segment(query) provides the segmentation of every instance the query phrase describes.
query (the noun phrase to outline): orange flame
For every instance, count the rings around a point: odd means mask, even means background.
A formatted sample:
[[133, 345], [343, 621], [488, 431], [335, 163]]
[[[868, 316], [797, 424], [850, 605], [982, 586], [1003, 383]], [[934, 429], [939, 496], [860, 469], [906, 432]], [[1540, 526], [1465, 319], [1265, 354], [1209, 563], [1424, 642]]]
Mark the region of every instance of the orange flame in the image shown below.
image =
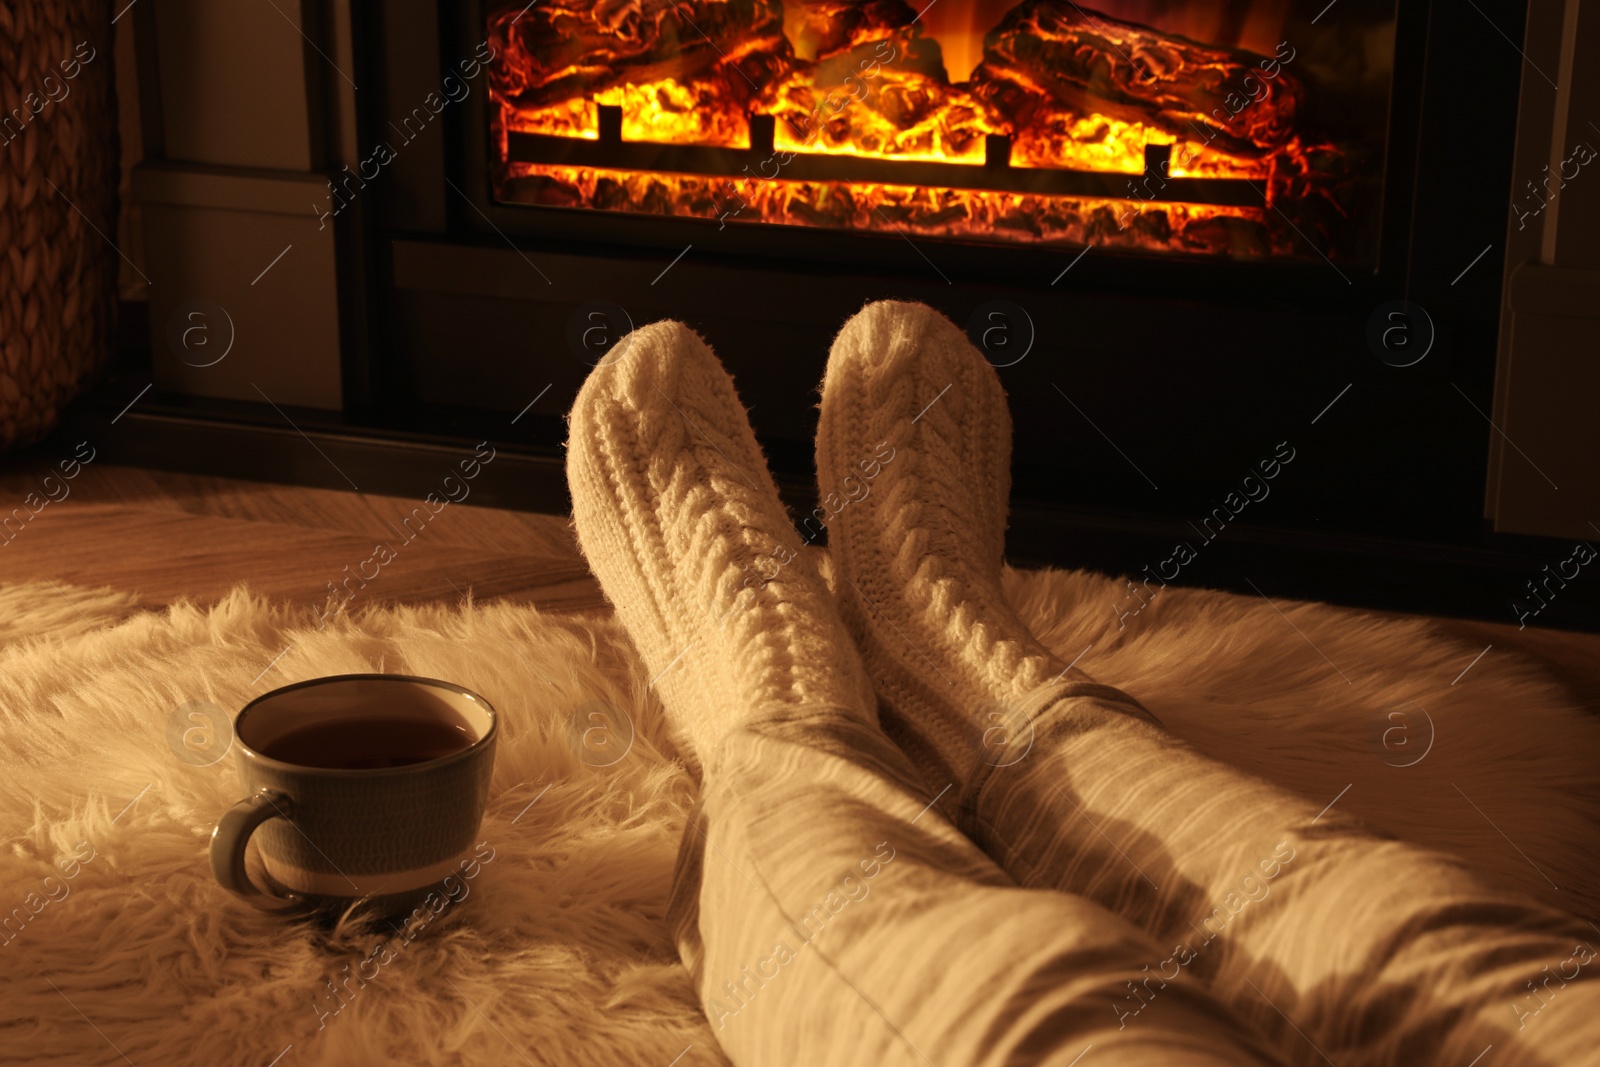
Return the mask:
[[[507, 135], [520, 132], [593, 140], [599, 137], [598, 105], [621, 106], [623, 140], [740, 149], [750, 147], [745, 92], [728, 60], [711, 76], [622, 82], [546, 104], [519, 98], [520, 78], [494, 83], [500, 161], [495, 194], [503, 200], [718, 219], [917, 233], [987, 240], [1089, 242], [1130, 248], [1235, 255], [1283, 254], [1294, 247], [1268, 209], [848, 182], [798, 181], [783, 177], [712, 176], [512, 162], [507, 159]], [[909, 47], [938, 48], [914, 26], [911, 33], [864, 32], [849, 43], [848, 56], [885, 55], [883, 41], [893, 44], [892, 60], [845, 67], [854, 77], [820, 77], [821, 65], [796, 60], [797, 45], [759, 94], [759, 110], [776, 117], [775, 147], [781, 151], [904, 161], [933, 161], [983, 167], [986, 134], [1012, 134], [1011, 166], [1107, 172], [1136, 178], [1145, 172], [1145, 145], [1172, 145], [1171, 178], [1246, 178], [1270, 190], [1279, 158], [1292, 162], [1288, 172], [1303, 176], [1313, 172], [1299, 137], [1252, 158], [1230, 155], [1198, 137], [1180, 138], [1145, 121], [1065, 110], [1020, 129], [1010, 129], [967, 82], [950, 83], [940, 71], [912, 61]], [[513, 65], [530, 60], [503, 18], [490, 24]]]

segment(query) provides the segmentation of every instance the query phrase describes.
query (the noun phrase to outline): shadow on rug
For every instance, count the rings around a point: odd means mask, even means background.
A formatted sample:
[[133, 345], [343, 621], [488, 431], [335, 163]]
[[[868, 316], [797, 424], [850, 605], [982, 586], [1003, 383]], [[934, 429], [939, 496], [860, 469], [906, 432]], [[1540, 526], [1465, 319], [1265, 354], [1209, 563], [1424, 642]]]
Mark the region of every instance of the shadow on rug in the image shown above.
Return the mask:
[[[138, 612], [127, 597], [47, 585], [0, 587], [0, 738], [10, 788], [0, 801], [1, 963], [0, 1061], [45, 1064], [163, 1063], [319, 1065], [416, 1064], [724, 1064], [663, 922], [670, 876], [695, 785], [677, 761], [643, 669], [609, 618], [546, 615], [526, 606], [460, 604], [367, 610], [317, 630], [311, 611], [278, 608], [239, 590], [214, 608]], [[1600, 746], [1600, 724], [1527, 665], [1508, 656], [1484, 662], [1452, 686], [1476, 650], [1439, 637], [1424, 622], [1387, 620], [1334, 608], [1171, 588], [1118, 629], [1119, 582], [1079, 572], [1011, 572], [1007, 587], [1025, 619], [1064, 657], [1142, 698], [1174, 731], [1209, 754], [1361, 817], [1397, 836], [1457, 852], [1484, 871], [1566, 909], [1593, 916], [1600, 869], [1590, 849], [1600, 805], [1592, 771]], [[214, 819], [241, 794], [224, 724], [250, 697], [299, 679], [367, 670], [443, 677], [485, 695], [502, 714], [502, 732], [480, 855], [492, 853], [463, 902], [448, 908], [415, 940], [375, 956], [384, 935], [286, 925], [234, 900], [212, 882], [205, 852]]]

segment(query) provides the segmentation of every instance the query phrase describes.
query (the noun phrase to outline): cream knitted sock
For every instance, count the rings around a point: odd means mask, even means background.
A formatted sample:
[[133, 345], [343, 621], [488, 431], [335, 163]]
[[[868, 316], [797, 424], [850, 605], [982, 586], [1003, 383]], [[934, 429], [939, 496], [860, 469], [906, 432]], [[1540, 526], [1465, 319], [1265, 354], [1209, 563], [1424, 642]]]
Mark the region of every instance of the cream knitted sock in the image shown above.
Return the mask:
[[876, 724], [872, 686], [811, 557], [803, 552], [727, 372], [700, 338], [681, 323], [661, 322], [633, 331], [583, 385], [570, 415], [567, 470], [578, 539], [591, 567], [653, 678], [680, 746], [691, 762], [709, 770], [722, 737], [742, 722], [778, 707], [829, 709]]
[[1120, 691], [1096, 683], [1043, 648], [1003, 596], [1001, 581], [1009, 483], [1011, 422], [997, 372], [950, 321], [923, 305], [884, 301], [868, 305], [845, 325], [833, 346], [824, 382], [816, 461], [823, 500], [837, 499], [828, 528], [835, 594], [880, 695], [885, 729], [912, 759], [935, 791], [950, 783], [962, 788], [985, 766], [1005, 766], [1024, 757], [1033, 740], [1032, 722], [1041, 711], [1067, 696], [1099, 696], [1146, 718], [1150, 714]]

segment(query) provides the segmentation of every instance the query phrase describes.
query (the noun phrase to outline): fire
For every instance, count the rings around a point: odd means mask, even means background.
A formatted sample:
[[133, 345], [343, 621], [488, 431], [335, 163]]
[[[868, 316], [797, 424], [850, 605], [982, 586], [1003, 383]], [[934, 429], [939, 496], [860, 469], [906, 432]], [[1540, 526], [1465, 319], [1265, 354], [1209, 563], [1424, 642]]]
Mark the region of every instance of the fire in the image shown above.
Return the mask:
[[[747, 204], [729, 222], [751, 217], [771, 222], [857, 230], [908, 231], [931, 236], [1060, 241], [1075, 244], [1113, 244], [1135, 249], [1249, 257], [1289, 253], [1291, 246], [1261, 222], [1262, 212], [1253, 209], [1175, 204], [1153, 205], [1114, 199], [1079, 197], [1066, 198], [870, 183], [801, 182], [757, 179], [738, 183], [738, 194]], [[723, 179], [685, 175], [515, 163], [507, 165], [502, 190], [511, 200], [562, 207], [591, 206], [681, 216], [716, 218], [729, 195]]]
[[[1300, 90], [1280, 59], [1216, 49], [1088, 12], [1064, 17], [1040, 1], [1006, 4], [1006, 21], [957, 63], [981, 57], [966, 80], [951, 81], [938, 40], [894, 13], [894, 1], [851, 6], [836, 0], [616, 0], [601, 4], [551, 0], [530, 10], [517, 3], [490, 17], [491, 38], [503, 57], [491, 78], [499, 154], [495, 195], [505, 200], [708, 218], [727, 223], [763, 222], [905, 232], [986, 240], [1087, 242], [1136, 248], [1238, 255], [1283, 254], [1295, 247], [1270, 205], [1287, 189], [1334, 202], [1322, 178], [1330, 146], [1308, 146], [1292, 129]], [[620, 109], [622, 145], [668, 145], [750, 152], [747, 165], [713, 173], [572, 164], [552, 138], [600, 142], [602, 109]], [[793, 160], [823, 158], [946, 165], [947, 187], [874, 180], [821, 180], [784, 172]], [[1010, 172], [1075, 171], [1117, 176], [1099, 195], [1060, 195], [993, 187], [996, 142]], [[1154, 197], [1168, 179], [1223, 179], [1263, 192], [1254, 204]], [[1144, 178], [1148, 145], [1170, 146], [1170, 164], [1153, 182]], [[751, 115], [771, 116], [770, 148], [755, 144]], [[1060, 55], [1086, 66], [1082, 86], [1061, 75]], [[544, 155], [513, 154], [510, 143], [524, 134]], [[1260, 87], [1246, 99], [1231, 88], [1253, 76]]]

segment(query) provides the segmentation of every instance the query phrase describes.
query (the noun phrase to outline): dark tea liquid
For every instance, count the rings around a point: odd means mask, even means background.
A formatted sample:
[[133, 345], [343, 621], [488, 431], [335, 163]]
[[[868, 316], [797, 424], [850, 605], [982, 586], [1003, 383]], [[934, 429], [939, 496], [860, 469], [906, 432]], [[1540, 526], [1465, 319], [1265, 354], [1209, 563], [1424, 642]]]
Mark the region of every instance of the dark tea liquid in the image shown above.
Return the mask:
[[369, 717], [365, 718], [338, 718], [311, 724], [289, 732], [263, 748], [264, 754], [274, 759], [303, 766], [333, 769], [375, 769], [405, 766], [447, 756], [469, 747], [476, 740], [465, 727], [444, 720]]

